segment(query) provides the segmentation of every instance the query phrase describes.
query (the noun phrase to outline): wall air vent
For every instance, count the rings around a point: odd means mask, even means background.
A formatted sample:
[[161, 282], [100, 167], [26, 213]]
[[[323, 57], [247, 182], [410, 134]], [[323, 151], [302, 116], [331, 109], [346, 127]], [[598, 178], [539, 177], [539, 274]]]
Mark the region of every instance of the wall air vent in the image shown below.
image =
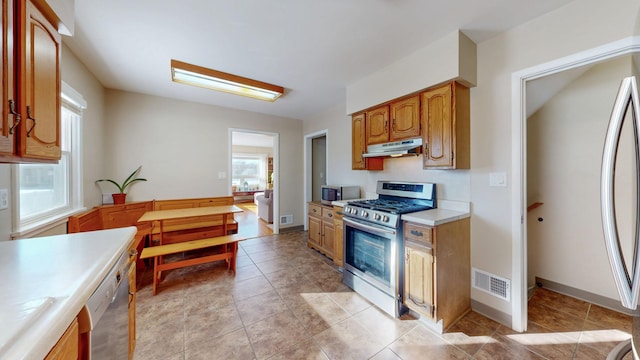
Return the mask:
[[473, 268], [472, 269], [472, 286], [475, 288], [491, 294], [509, 302], [510, 300], [510, 280], [498, 276]]
[[293, 224], [293, 215], [283, 215], [285, 216], [280, 216], [280, 224], [282, 225]]

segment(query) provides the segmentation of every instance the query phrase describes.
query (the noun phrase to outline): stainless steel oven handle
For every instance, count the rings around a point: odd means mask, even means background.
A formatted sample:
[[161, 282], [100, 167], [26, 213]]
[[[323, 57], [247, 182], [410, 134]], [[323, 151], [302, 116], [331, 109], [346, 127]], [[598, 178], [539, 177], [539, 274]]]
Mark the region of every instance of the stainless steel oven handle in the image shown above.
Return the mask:
[[359, 228], [365, 230], [367, 230], [373, 232], [383, 233], [391, 235], [395, 235], [396, 233], [395, 229], [386, 228], [368, 224], [349, 218], [343, 218], [343, 221], [348, 224], [352, 225], [352, 227]]

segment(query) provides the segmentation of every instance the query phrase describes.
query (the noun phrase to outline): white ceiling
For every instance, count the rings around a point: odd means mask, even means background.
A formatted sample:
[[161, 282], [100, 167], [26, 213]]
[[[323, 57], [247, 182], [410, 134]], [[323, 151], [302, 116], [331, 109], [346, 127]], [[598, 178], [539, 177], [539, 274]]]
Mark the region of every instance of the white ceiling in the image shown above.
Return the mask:
[[[344, 101], [346, 86], [458, 29], [478, 43], [503, 31], [567, 4], [570, 0], [331, 0], [88, 0], [76, 0], [75, 36], [70, 38], [65, 37], [64, 41], [106, 88], [122, 90], [302, 119]], [[272, 103], [232, 95], [170, 82], [170, 59], [178, 60], [283, 86], [286, 95]]]

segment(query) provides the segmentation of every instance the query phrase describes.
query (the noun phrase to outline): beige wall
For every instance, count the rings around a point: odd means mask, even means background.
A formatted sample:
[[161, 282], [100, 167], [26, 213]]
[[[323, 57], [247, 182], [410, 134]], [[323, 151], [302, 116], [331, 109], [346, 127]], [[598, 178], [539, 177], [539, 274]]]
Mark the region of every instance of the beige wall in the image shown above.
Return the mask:
[[[84, 171], [83, 177], [84, 197], [84, 206], [91, 207], [99, 204], [99, 192], [92, 181], [101, 176], [104, 162], [104, 146], [103, 135], [104, 121], [103, 117], [104, 109], [104, 90], [102, 86], [97, 80], [66, 46], [62, 46], [61, 79], [81, 94], [87, 102], [87, 109], [83, 112], [82, 127], [82, 152]], [[0, 241], [9, 240], [12, 229], [12, 215], [13, 207], [7, 210], [0, 210]], [[10, 178], [11, 166], [6, 164], [0, 164], [0, 188], [6, 188], [12, 191]], [[58, 226], [45, 232], [46, 235], [66, 233], [66, 226]]]
[[[528, 263], [529, 287], [533, 286], [535, 276], [617, 300], [618, 294], [612, 279], [604, 245], [600, 209], [600, 170], [603, 146], [609, 118], [621, 79], [634, 74], [631, 57], [627, 56], [592, 67], [580, 77], [564, 88], [527, 120], [527, 203], [538, 201], [545, 204], [528, 214]], [[631, 228], [634, 220], [635, 188], [634, 162], [635, 158], [631, 125], [629, 120], [625, 125], [617, 159], [616, 176], [616, 202], [618, 226], [630, 260], [633, 235]]]
[[142, 165], [141, 177], [147, 178], [149, 182], [139, 182], [131, 187], [128, 200], [138, 200], [225, 196], [230, 194], [229, 179], [218, 179], [218, 172], [229, 172], [229, 128], [279, 133], [279, 165], [280, 193], [280, 215], [294, 214], [294, 226], [303, 224], [303, 205], [301, 201], [303, 188], [302, 163], [302, 124], [300, 120], [273, 116], [122, 91], [108, 90], [106, 94], [106, 117], [108, 125], [105, 132], [107, 159], [104, 175], [110, 178], [123, 179], [138, 166]]

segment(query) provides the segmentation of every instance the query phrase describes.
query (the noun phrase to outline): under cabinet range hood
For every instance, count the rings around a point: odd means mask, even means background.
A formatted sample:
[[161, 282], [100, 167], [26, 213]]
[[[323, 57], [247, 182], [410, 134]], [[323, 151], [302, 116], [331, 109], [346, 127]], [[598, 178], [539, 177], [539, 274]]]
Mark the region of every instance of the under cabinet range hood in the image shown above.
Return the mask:
[[371, 145], [367, 146], [367, 153], [361, 155], [366, 158], [373, 157], [398, 157], [410, 155], [414, 155], [416, 156], [420, 154], [422, 143], [422, 138], [417, 138], [405, 140]]

